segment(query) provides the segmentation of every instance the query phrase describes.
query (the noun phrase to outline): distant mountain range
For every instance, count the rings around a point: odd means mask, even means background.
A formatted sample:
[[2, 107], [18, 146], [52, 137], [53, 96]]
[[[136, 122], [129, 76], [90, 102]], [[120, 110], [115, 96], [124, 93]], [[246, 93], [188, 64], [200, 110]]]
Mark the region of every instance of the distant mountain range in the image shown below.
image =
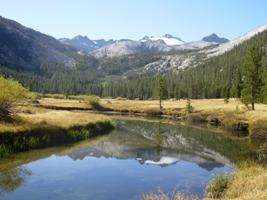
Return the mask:
[[199, 49], [210, 46], [221, 44], [230, 40], [221, 38], [215, 34], [205, 37], [201, 41], [188, 42], [184, 42], [181, 38], [173, 36], [169, 34], [165, 34], [165, 35], [157, 37], [151, 36], [146, 36], [141, 39], [136, 41], [128, 39], [114, 40], [106, 40], [102, 39], [98, 40], [91, 40], [86, 36], [81, 36], [79, 35], [71, 39], [63, 38], [58, 40], [64, 44], [69, 45], [76, 48], [80, 50], [80, 53], [88, 53], [95, 56], [99, 58], [104, 57], [110, 57], [126, 55], [141, 52], [169, 52], [177, 50], [185, 50]]
[[[267, 31], [267, 24], [256, 28], [242, 36], [230, 41], [226, 38], [220, 37], [214, 33], [197, 41], [185, 41], [178, 37], [167, 34], [160, 36], [146, 36], [138, 40], [123, 39], [117, 40], [106, 40], [102, 39], [96, 40], [92, 40], [85, 36], [79, 35], [71, 39], [63, 38], [58, 40], [51, 36], [44, 34], [22, 25], [15, 21], [0, 17], [0, 73], [9, 74], [25, 82], [34, 89], [38, 86], [42, 91], [44, 86], [36, 83], [43, 77], [50, 82], [45, 85], [50, 88], [54, 86], [53, 92], [60, 92], [60, 88], [53, 84], [59, 80], [63, 80], [69, 83], [69, 78], [72, 82], [71, 89], [65, 89], [71, 92], [77, 90], [76, 83], [79, 84], [79, 92], [82, 92], [85, 84], [104, 82], [121, 78], [134, 78], [149, 74], [162, 73], [170, 71], [176, 73], [205, 64], [211, 58], [222, 56], [226, 53], [251, 40], [261, 33]], [[33, 72], [34, 75], [27, 74], [22, 77], [21, 73]], [[240, 50], [238, 56], [243, 54]]]
[[66, 38], [62, 38], [58, 40], [64, 44], [69, 45], [76, 48], [81, 50], [82, 51], [86, 52], [90, 52], [96, 49], [106, 46], [110, 45], [116, 42], [117, 41], [111, 40], [109, 40], [107, 41], [103, 39], [95, 40], [90, 40], [87, 36], [83, 36], [79, 35], [71, 39]]

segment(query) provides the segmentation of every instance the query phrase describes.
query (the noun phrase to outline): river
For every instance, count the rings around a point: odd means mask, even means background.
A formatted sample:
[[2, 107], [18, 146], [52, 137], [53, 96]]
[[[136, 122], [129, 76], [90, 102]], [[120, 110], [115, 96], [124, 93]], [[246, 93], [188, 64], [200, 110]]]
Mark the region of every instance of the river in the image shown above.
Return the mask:
[[235, 164], [248, 158], [254, 159], [258, 156], [252, 145], [247, 139], [233, 138], [226, 134], [218, 133], [208, 129], [186, 125], [182, 125], [151, 120], [121, 118], [114, 121], [115, 129], [109, 134], [75, 144], [29, 151], [16, 154], [0, 160], [0, 199], [7, 200], [33, 199], [44, 200], [56, 200], [60, 199], [69, 200], [83, 199], [108, 200], [117, 200], [140, 199], [142, 194], [161, 191], [169, 193], [174, 191], [194, 194], [200, 197], [204, 195], [207, 184], [214, 176], [225, 173], [231, 173], [234, 169]]

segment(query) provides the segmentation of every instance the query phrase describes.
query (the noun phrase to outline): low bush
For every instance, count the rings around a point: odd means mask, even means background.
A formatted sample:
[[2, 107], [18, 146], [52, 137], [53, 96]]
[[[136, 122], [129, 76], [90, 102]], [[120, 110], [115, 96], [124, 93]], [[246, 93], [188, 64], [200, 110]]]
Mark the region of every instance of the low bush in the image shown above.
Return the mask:
[[256, 121], [250, 124], [249, 130], [250, 132], [250, 137], [256, 139], [267, 139], [267, 127], [266, 120], [260, 120]]
[[10, 79], [6, 79], [2, 77], [0, 77], [0, 120], [2, 120], [9, 116], [11, 113], [11, 108], [19, 101], [27, 97], [28, 92], [21, 84], [16, 81]]
[[224, 194], [225, 192], [228, 187], [230, 181], [229, 176], [225, 175], [218, 175], [220, 176], [216, 176], [213, 180], [212, 179], [209, 183], [206, 189], [206, 196], [210, 198], [221, 198]]
[[31, 99], [33, 103], [39, 102], [37, 101], [43, 97], [43, 95], [42, 94], [35, 92], [29, 92], [28, 96], [29, 98], [30, 99]]
[[194, 109], [192, 105], [191, 104], [191, 100], [189, 99], [187, 99], [186, 108], [186, 112], [188, 113], [192, 113]]
[[85, 96], [84, 99], [85, 102], [91, 104], [89, 105], [95, 106], [99, 105], [100, 99], [100, 97], [93, 95], [87, 95], [89, 96]]

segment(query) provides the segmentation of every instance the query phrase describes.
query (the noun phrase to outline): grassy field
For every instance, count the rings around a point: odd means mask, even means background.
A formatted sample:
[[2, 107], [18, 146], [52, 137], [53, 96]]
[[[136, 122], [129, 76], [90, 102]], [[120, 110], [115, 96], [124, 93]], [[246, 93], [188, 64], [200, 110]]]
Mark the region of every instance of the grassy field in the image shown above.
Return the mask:
[[[35, 107], [30, 104], [25, 105], [16, 107], [16, 113], [13, 119], [15, 120], [8, 122], [0, 122], [0, 133], [9, 132], [18, 132], [32, 129], [36, 127], [56, 127], [64, 129], [68, 129], [74, 126], [84, 126], [88, 124], [94, 124], [98, 122], [110, 122], [110, 119], [106, 116], [99, 114], [88, 113], [80, 112], [76, 112], [60, 110], [54, 110]], [[74, 105], [72, 101], [72, 105]], [[56, 102], [59, 103], [61, 102]]]
[[[114, 99], [101, 99], [99, 105], [103, 108], [114, 111], [134, 113], [152, 114], [154, 113], [167, 115], [171, 116], [175, 115], [180, 116], [185, 116], [189, 119], [208, 122], [217, 119], [223, 126], [233, 128], [241, 122], [245, 122], [249, 124], [249, 128], [252, 134], [261, 133], [265, 138], [267, 134], [267, 105], [259, 104], [256, 105], [256, 111], [248, 111], [245, 106], [235, 99], [231, 99], [227, 104], [221, 99], [199, 100], [190, 100], [194, 109], [192, 113], [187, 113], [186, 104], [187, 100], [167, 100], [163, 101], [163, 110], [159, 109], [158, 101], [154, 100], [149, 101]], [[37, 128], [52, 128], [67, 130], [76, 127], [85, 127], [88, 125], [103, 123], [109, 124], [111, 119], [101, 114], [78, 111], [81, 110], [90, 110], [97, 109], [81, 99], [42, 98], [35, 102], [29, 102], [17, 105], [14, 111], [16, 113], [13, 117], [14, 121], [0, 123], [0, 136], [6, 132], [13, 133], [18, 133], [28, 131]], [[233, 199], [237, 200], [246, 199], [257, 199], [262, 200], [267, 198], [267, 171], [265, 167], [260, 165], [244, 165], [239, 167], [233, 175], [224, 196], [220, 199]], [[167, 195], [163, 194], [150, 194], [144, 195], [144, 200], [195, 200], [199, 198], [180, 194]], [[36, 141], [28, 145], [36, 145]], [[211, 198], [206, 197], [205, 200], [210, 200]]]
[[109, 132], [113, 127], [109, 117], [99, 114], [89, 113], [78, 111], [73, 111], [55, 110], [36, 107], [31, 103], [24, 103], [15, 107], [12, 115], [8, 120], [0, 122], [0, 158], [6, 157], [14, 153], [26, 151], [34, 149], [44, 148], [54, 146], [58, 146], [75, 142], [88, 139], [95, 136]]
[[[231, 131], [244, 131], [248, 130], [250, 132], [250, 136], [259, 139], [267, 139], [267, 105], [261, 104], [256, 104], [256, 111], [250, 111], [237, 99], [230, 99], [228, 103], [225, 103], [223, 99], [190, 100], [193, 108], [192, 113], [187, 113], [186, 104], [187, 106], [187, 100], [163, 100], [163, 110], [159, 110], [159, 102], [156, 100], [142, 100], [108, 99], [101, 99], [99, 103], [101, 110], [108, 110], [126, 113], [139, 113], [147, 115], [163, 115], [172, 117], [185, 118], [190, 122], [204, 122], [222, 126]], [[39, 102], [38, 106], [46, 108], [73, 110], [90, 110], [95, 109], [89, 104], [84, 102], [82, 99], [78, 100], [47, 98], [42, 98]]]

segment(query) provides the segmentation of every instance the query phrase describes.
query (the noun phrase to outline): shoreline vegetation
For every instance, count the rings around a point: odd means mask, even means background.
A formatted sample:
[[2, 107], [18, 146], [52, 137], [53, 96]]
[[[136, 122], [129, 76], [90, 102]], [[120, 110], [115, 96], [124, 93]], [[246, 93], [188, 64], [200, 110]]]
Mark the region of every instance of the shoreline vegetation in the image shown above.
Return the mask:
[[[152, 116], [172, 118], [178, 120], [182, 120], [191, 123], [197, 123], [209, 124], [222, 127], [233, 132], [242, 132], [247, 138], [254, 139], [258, 139], [266, 143], [267, 135], [267, 106], [263, 104], [255, 104], [256, 110], [251, 112], [237, 99], [230, 99], [226, 102], [222, 99], [188, 100], [179, 100], [171, 99], [162, 101], [160, 110], [158, 100], [130, 100], [122, 98], [110, 99], [101, 99], [96, 96], [77, 96], [51, 95], [43, 95], [27, 92], [16, 83], [12, 86], [13, 82], [10, 87], [6, 87], [6, 93], [2, 92], [0, 131], [0, 158], [6, 157], [10, 154], [28, 150], [62, 145], [85, 140], [98, 135], [106, 133], [113, 129], [110, 118], [102, 113]], [[207, 200], [214, 199], [251, 199], [252, 197], [261, 200], [267, 196], [267, 175], [266, 164], [255, 163], [253, 164], [240, 164], [234, 173], [227, 177], [223, 176], [223, 178], [217, 177], [208, 184], [208, 194], [203, 198]], [[199, 197], [174, 193], [171, 195], [161, 193], [159, 194], [144, 194], [143, 200], [195, 200]], [[16, 94], [19, 90], [21, 93], [21, 98], [17, 98]], [[15, 93], [9, 92], [13, 87], [17, 88]]]
[[261, 200], [266, 200], [267, 194], [267, 169], [263, 166], [256, 163], [247, 161], [240, 164], [237, 168], [233, 174], [227, 175], [221, 175], [216, 177], [212, 180], [209, 183], [206, 190], [206, 193], [203, 198], [188, 194], [184, 194], [175, 192], [169, 193], [165, 193], [161, 191], [155, 194], [145, 194], [142, 196], [142, 200], [201, 200], [199, 199], [206, 200], [250, 200], [254, 199]]
[[71, 111], [75, 110], [80, 111], [95, 111], [114, 114], [137, 115], [162, 117], [185, 121], [190, 123], [201, 124], [208, 124], [221, 127], [226, 130], [238, 135], [248, 136], [251, 138], [263, 141], [267, 139], [267, 105], [263, 104], [256, 104], [256, 111], [250, 111], [237, 99], [229, 99], [227, 103], [222, 99], [208, 99], [190, 100], [190, 113], [187, 108], [188, 100], [179, 100], [171, 99], [162, 101], [162, 109], [159, 109], [158, 104], [158, 100], [128, 100], [123, 98], [111, 99], [99, 99], [97, 104], [92, 105], [84, 100], [84, 96], [73, 96], [67, 97], [56, 95], [45, 95], [44, 98], [40, 98], [34, 107], [58, 110], [66, 110]]
[[[242, 132], [251, 139], [256, 139], [264, 142], [267, 138], [267, 106], [263, 104], [256, 104], [256, 111], [250, 111], [237, 99], [230, 99], [226, 102], [222, 99], [196, 100], [190, 100], [189, 105], [187, 100], [166, 100], [162, 101], [162, 107], [161, 111], [158, 106], [158, 100], [128, 100], [123, 98], [111, 99], [98, 99], [94, 106], [86, 101], [84, 97], [52, 98], [49, 95], [44, 98], [40, 98], [34, 106], [38, 108], [71, 110], [104, 111], [110, 112], [114, 114], [125, 114], [129, 115], [134, 114], [172, 118], [186, 121], [190, 123], [204, 123], [223, 127], [225, 129], [235, 132]], [[240, 200], [247, 199], [252, 199], [265, 200], [267, 196], [267, 174], [266, 163], [258, 163], [246, 161], [244, 163], [238, 164], [234, 173], [217, 177], [210, 181], [207, 187], [206, 195], [202, 199], [206, 200], [219, 199], [223, 200], [230, 199]], [[198, 200], [201, 198], [187, 194], [175, 193], [169, 194], [165, 194], [161, 192], [157, 194], [144, 194], [142, 197], [143, 200]], [[187, 109], [188, 105], [191, 108], [189, 113]]]
[[98, 114], [63, 111], [56, 111], [44, 109], [34, 109], [27, 106], [16, 115], [11, 122], [0, 122], [0, 158], [5, 157], [11, 155], [9, 154], [36, 149], [67, 144], [76, 142], [94, 137], [98, 135], [107, 133], [113, 129], [113, 126], [110, 119], [103, 115]]

